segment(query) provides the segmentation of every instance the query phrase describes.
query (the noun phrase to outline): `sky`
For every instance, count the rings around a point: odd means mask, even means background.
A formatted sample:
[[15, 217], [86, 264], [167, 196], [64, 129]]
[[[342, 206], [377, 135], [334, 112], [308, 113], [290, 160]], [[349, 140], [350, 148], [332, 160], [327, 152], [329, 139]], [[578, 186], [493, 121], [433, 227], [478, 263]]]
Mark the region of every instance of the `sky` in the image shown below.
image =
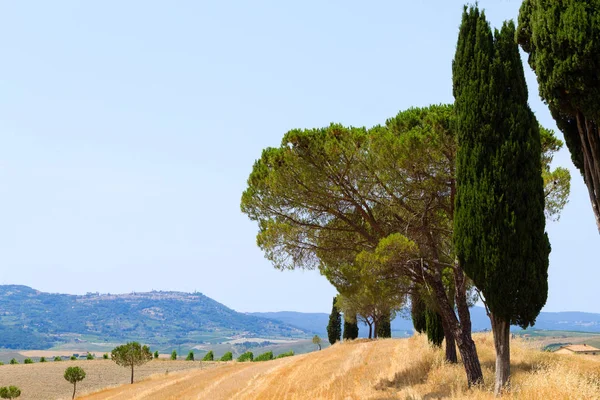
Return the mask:
[[[276, 271], [255, 244], [257, 226], [240, 212], [239, 202], [253, 164], [265, 147], [276, 146], [289, 129], [327, 126], [330, 122], [371, 127], [409, 107], [453, 102], [451, 68], [463, 6], [463, 1], [269, 1], [53, 1], [0, 1], [0, 180], [0, 284], [25, 284], [41, 291], [79, 294], [89, 292], [114, 293], [155, 290], [199, 291], [239, 311], [280, 311], [329, 312], [335, 289], [316, 271]], [[600, 243], [586, 189], [565, 148], [555, 158], [555, 164], [572, 170], [572, 194], [560, 220], [547, 225], [552, 247], [549, 274], [549, 297], [544, 311], [600, 311], [598, 288], [600, 269], [594, 253]], [[520, 0], [479, 0], [493, 27], [500, 27], [504, 20], [517, 18]], [[556, 130], [555, 123], [539, 97], [534, 74], [525, 66], [531, 106], [542, 125]]]

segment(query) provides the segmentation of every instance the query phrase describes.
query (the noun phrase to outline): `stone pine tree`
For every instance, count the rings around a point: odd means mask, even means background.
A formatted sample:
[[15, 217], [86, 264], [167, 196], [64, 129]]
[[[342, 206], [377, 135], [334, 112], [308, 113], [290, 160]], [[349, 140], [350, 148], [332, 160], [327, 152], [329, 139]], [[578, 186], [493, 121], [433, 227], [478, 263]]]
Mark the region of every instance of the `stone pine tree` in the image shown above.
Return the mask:
[[528, 95], [521, 61], [515, 39], [515, 25], [508, 21], [494, 36], [484, 14], [475, 6], [464, 10], [453, 68], [453, 78], [458, 141], [456, 178], [457, 186], [454, 222], [454, 244], [459, 263], [483, 295], [492, 324], [496, 354], [496, 394], [500, 393], [510, 376], [510, 324], [516, 324], [525, 328], [533, 324], [547, 298], [547, 275], [550, 247], [545, 228], [543, 181], [541, 175], [541, 148], [538, 124], [527, 102]]
[[563, 133], [574, 164], [581, 172], [588, 190], [598, 229], [600, 231], [600, 109], [600, 80], [598, 74], [600, 67], [600, 0], [525, 0], [520, 8], [517, 39], [523, 50], [529, 54], [528, 61], [537, 76], [540, 96], [546, 102], [557, 125]]
[[111, 355], [111, 359], [118, 365], [131, 368], [131, 385], [134, 381], [134, 367], [142, 365], [151, 360], [153, 356], [148, 346], [144, 345], [143, 346], [136, 342], [130, 342], [126, 344], [119, 346], [112, 350]]
[[344, 321], [343, 340], [353, 340], [357, 338], [359, 332], [357, 316], [355, 315], [348, 315], [345, 312], [344, 317]]
[[340, 341], [342, 332], [341, 329], [341, 315], [339, 310], [336, 304], [336, 296], [333, 299], [333, 304], [331, 313], [329, 317], [329, 321], [327, 327], [328, 340], [332, 346], [336, 341]]
[[81, 368], [77, 366], [69, 367], [65, 370], [64, 375], [64, 379], [74, 385], [73, 393], [72, 395], [72, 399], [75, 399], [77, 381], [79, 382], [85, 379], [86, 375], [85, 371]]

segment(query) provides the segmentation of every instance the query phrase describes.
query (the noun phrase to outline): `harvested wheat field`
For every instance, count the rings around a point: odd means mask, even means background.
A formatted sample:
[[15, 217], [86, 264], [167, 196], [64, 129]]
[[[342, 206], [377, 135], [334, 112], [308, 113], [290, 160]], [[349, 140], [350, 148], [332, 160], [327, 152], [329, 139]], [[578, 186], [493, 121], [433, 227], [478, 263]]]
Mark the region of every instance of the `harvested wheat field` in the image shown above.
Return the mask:
[[[6, 365], [0, 366], [0, 386], [15, 385], [22, 389], [22, 394], [18, 400], [37, 399], [41, 400], [58, 399], [70, 399], [73, 391], [73, 385], [67, 382], [63, 377], [65, 369], [70, 366], [79, 366], [85, 370], [86, 378], [77, 385], [77, 392], [82, 394], [87, 392], [96, 391], [107, 387], [130, 383], [130, 369], [118, 366], [110, 360], [80, 360], [78, 361], [67, 361], [12, 365]], [[159, 374], [165, 377], [165, 371], [169, 372], [194, 369], [207, 369], [213, 367], [216, 363], [181, 361], [159, 361], [150, 362], [135, 369], [135, 380], [142, 380], [150, 376]]]
[[[287, 399], [414, 399], [458, 398], [463, 399], [493, 399], [493, 338], [488, 334], [475, 336], [486, 379], [485, 385], [471, 390], [467, 388], [464, 372], [460, 365], [444, 364], [442, 351], [429, 348], [423, 335], [408, 339], [360, 340], [335, 345], [322, 351], [260, 363], [232, 363], [207, 370], [184, 371], [166, 376], [154, 376], [140, 383], [105, 390], [82, 398], [88, 400], [145, 399], [149, 400], [178, 399], [209, 399], [213, 400], [246, 399], [274, 400]], [[600, 358], [556, 355], [529, 348], [518, 340], [514, 340], [512, 348], [513, 387], [504, 397], [526, 399], [600, 399]]]

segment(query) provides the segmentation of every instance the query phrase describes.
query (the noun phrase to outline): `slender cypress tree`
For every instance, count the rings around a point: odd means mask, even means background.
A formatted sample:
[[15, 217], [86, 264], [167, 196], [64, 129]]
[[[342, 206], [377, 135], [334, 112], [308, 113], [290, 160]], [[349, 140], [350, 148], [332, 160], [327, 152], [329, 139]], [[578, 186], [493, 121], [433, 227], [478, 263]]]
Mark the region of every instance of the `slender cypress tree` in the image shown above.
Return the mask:
[[426, 309], [425, 313], [426, 327], [426, 331], [428, 340], [432, 345], [436, 347], [440, 347], [444, 339], [444, 332], [442, 324], [442, 319], [440, 315], [435, 311], [430, 309]]
[[380, 338], [391, 338], [391, 321], [390, 316], [389, 314], [380, 318], [377, 325], [377, 337]]
[[496, 394], [500, 392], [508, 380], [510, 372], [510, 324], [516, 324], [525, 328], [533, 323], [547, 299], [547, 275], [550, 246], [545, 230], [543, 182], [541, 175], [541, 148], [538, 124], [527, 103], [527, 90], [521, 61], [516, 43], [514, 23], [508, 22], [493, 36], [484, 14], [472, 6], [463, 16], [463, 25], [467, 24], [471, 29], [461, 28], [453, 68], [453, 76], [458, 143], [457, 164], [457, 187], [454, 226], [455, 249], [459, 263], [483, 294], [492, 324], [496, 354]]
[[341, 315], [336, 305], [336, 297], [334, 297], [333, 302], [332, 311], [329, 318], [329, 322], [327, 328], [328, 340], [332, 346], [336, 341], [341, 341]]
[[600, 232], [600, 107], [600, 80], [598, 74], [600, 67], [600, 0], [525, 0], [520, 7], [517, 40], [525, 52], [529, 53], [528, 63], [537, 75], [540, 95], [548, 105], [552, 115], [563, 134], [574, 164], [582, 173], [595, 214], [597, 227]]
[[344, 314], [344, 321], [343, 340], [355, 340], [358, 336], [359, 330], [356, 315], [352, 317], [348, 317]]
[[421, 297], [418, 294], [414, 293], [411, 296], [411, 316], [416, 333], [422, 333], [426, 332], [426, 319], [425, 314], [426, 310], [426, 306]]

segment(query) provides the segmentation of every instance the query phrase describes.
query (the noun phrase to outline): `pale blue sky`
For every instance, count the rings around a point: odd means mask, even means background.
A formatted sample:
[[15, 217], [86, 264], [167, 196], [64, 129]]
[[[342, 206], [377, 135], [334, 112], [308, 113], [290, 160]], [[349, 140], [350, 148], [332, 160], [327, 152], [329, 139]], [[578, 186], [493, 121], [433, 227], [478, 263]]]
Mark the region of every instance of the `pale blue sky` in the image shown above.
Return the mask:
[[[281, 272], [274, 270], [255, 244], [256, 225], [239, 212], [239, 200], [252, 165], [264, 147], [277, 145], [287, 129], [327, 126], [331, 121], [358, 126], [379, 124], [406, 107], [452, 102], [451, 69], [463, 1], [238, 1], [4, 1], [0, 2], [0, 214], [0, 284], [25, 284], [44, 291], [73, 293], [160, 290], [199, 291], [239, 311], [267, 311], [288, 310], [329, 312], [334, 289], [317, 272]], [[545, 311], [575, 310], [600, 312], [598, 289], [600, 269], [593, 253], [600, 243], [585, 188], [565, 149], [555, 163], [569, 167], [573, 174], [572, 197], [559, 222], [547, 225], [552, 245], [549, 297]], [[520, 1], [479, 1], [494, 26], [517, 16]], [[544, 126], [556, 129], [547, 109], [540, 101], [534, 76], [526, 65], [531, 105]]]

